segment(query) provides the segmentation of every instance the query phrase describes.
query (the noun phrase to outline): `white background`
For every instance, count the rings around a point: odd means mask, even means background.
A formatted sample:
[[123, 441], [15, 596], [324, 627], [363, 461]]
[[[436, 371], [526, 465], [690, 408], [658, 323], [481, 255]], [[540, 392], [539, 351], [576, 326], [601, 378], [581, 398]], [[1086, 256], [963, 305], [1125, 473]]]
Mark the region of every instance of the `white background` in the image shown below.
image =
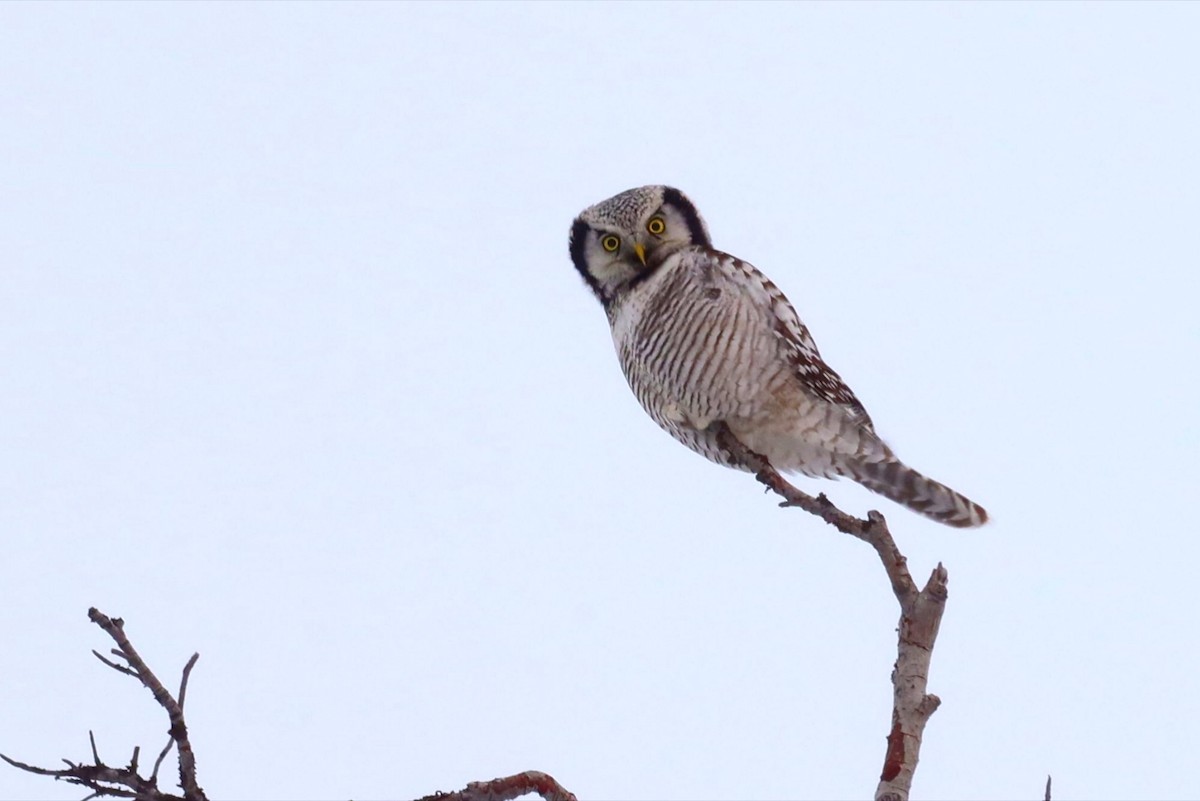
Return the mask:
[[[1200, 6], [1194, 4], [588, 5], [2, 4], [0, 9], [0, 752], [38, 764], [87, 759], [89, 727], [111, 764], [158, 751], [168, 724], [146, 691], [89, 655], [111, 644], [84, 616], [89, 605], [126, 620], [128, 632], [169, 686], [192, 651], [201, 653], [186, 704], [203, 787], [216, 799], [406, 798], [528, 769], [547, 770], [583, 799], [854, 798], [872, 792], [883, 760], [897, 607], [873, 551], [798, 511], [778, 509], [749, 476], [715, 467], [676, 444], [642, 414], [619, 372], [602, 312], [568, 262], [567, 228], [580, 209], [628, 187], [665, 181], [685, 189], [708, 219], [716, 245], [755, 263], [779, 284], [903, 459], [987, 505], [996, 522], [977, 532], [941, 528], [849, 484], [802, 482], [854, 512], [885, 511], [919, 581], [942, 559], [952, 591], [929, 685], [945, 702], [930, 722], [914, 791], [923, 798], [1038, 798], [1050, 772], [1059, 798], [1194, 797], [1198, 734], [1197, 435]], [[0, 798], [75, 799], [81, 791], [0, 766]]]

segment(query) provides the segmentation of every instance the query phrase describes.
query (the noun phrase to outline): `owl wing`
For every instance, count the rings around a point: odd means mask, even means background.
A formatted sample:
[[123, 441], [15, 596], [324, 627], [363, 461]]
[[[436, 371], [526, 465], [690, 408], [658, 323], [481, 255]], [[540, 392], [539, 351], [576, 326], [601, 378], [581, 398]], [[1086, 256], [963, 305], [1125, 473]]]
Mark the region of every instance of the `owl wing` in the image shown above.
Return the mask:
[[811, 335], [782, 291], [753, 265], [724, 253], [719, 253], [719, 261], [727, 278], [740, 288], [760, 308], [766, 311], [768, 320], [794, 373], [809, 393], [823, 401], [840, 406], [864, 427], [874, 433], [873, 423], [863, 405], [837, 373], [824, 362]]

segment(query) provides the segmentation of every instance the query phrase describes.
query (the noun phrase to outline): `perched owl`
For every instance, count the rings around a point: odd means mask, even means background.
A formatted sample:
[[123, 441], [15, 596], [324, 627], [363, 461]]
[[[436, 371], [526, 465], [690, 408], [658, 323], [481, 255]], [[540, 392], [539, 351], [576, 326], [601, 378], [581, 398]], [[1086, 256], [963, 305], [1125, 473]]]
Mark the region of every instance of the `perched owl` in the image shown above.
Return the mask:
[[748, 470], [720, 446], [712, 423], [720, 421], [749, 449], [765, 457], [776, 470], [826, 478], [849, 477], [869, 489], [944, 524], [957, 527], [979, 526], [988, 520], [986, 511], [966, 497], [902, 464], [877, 434], [865, 409], [844, 381], [823, 361], [810, 334], [783, 293], [754, 266], [713, 248], [706, 225], [693, 204], [678, 188], [647, 186], [626, 191], [584, 210], [574, 221], [569, 242], [572, 262], [605, 308], [621, 366], [636, 397], [651, 417], [678, 441], [717, 464]]

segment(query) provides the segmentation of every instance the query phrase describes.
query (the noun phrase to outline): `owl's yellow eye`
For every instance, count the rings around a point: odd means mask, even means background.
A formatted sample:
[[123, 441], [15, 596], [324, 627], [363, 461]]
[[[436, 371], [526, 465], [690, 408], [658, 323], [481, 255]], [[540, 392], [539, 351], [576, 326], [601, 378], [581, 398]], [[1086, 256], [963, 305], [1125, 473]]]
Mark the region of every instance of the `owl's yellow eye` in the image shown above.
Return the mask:
[[665, 221], [660, 217], [654, 217], [647, 222], [647, 230], [654, 235], [660, 235], [664, 233], [666, 228]]
[[602, 238], [601, 243], [604, 250], [611, 253], [617, 251], [620, 245], [620, 239], [616, 236], [611, 234]]

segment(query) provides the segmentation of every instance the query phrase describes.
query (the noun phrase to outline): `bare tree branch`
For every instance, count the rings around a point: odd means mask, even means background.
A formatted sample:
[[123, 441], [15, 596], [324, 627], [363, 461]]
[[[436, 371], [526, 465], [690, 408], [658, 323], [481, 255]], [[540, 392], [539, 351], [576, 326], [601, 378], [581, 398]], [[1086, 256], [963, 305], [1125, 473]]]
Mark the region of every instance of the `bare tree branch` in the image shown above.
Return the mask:
[[[925, 725], [941, 701], [926, 691], [929, 664], [947, 598], [947, 570], [939, 563], [922, 589], [918, 590], [882, 515], [872, 510], [864, 520], [841, 511], [823, 494], [813, 497], [793, 487], [761, 456], [741, 444], [723, 423], [717, 423], [718, 440], [732, 458], [752, 469], [759, 481], [784, 499], [780, 506], [797, 507], [817, 516], [839, 530], [870, 544], [879, 556], [901, 608], [897, 659], [893, 670], [894, 706], [883, 769], [874, 797], [878, 801], [908, 801]], [[104, 797], [131, 798], [141, 801], [208, 801], [196, 780], [195, 759], [183, 714], [189, 677], [199, 655], [194, 653], [183, 669], [177, 701], [165, 688], [126, 637], [121, 618], [110, 618], [92, 607], [88, 617], [112, 637], [118, 647], [112, 651], [126, 666], [93, 652], [97, 658], [112, 669], [136, 678], [149, 689], [170, 718], [170, 739], [157, 758], [149, 779], [138, 775], [139, 749], [135, 748], [129, 767], [112, 769], [101, 761], [94, 737], [89, 731], [93, 765], [79, 765], [63, 759], [68, 768], [53, 770], [32, 766], [0, 754], [0, 759], [17, 768], [34, 774], [54, 777], [92, 790], [87, 799]], [[576, 801], [576, 797], [545, 772], [527, 771], [510, 776], [467, 785], [463, 790], [427, 796], [419, 801], [509, 801], [534, 792], [547, 801]], [[172, 747], [178, 748], [181, 797], [157, 789], [157, 772]], [[1046, 798], [1050, 798], [1050, 781], [1047, 777]]]
[[[179, 751], [180, 785], [187, 801], [207, 801], [204, 793], [197, 783], [195, 772], [195, 759], [189, 739], [181, 705], [166, 689], [140, 656], [123, 632], [123, 621], [119, 618], [110, 618], [93, 607], [88, 612], [89, 618], [107, 632], [117, 643], [119, 653], [136, 673], [137, 678], [151, 691], [155, 699], [167, 712], [171, 724], [169, 734]], [[186, 688], [187, 675], [198, 658], [196, 653], [189, 661], [183, 680], [183, 687]]]
[[445, 793], [440, 792], [423, 798], [418, 801], [508, 801], [530, 793], [536, 793], [546, 801], [576, 801], [576, 796], [565, 789], [551, 775], [538, 771], [526, 771], [514, 775], [485, 782], [471, 782], [461, 791]]
[[[50, 769], [33, 766], [0, 754], [1, 759], [16, 768], [38, 775], [49, 776], [88, 788], [91, 792], [83, 801], [95, 798], [129, 798], [138, 801], [208, 801], [195, 776], [195, 762], [183, 715], [183, 710], [190, 674], [200, 655], [194, 653], [183, 669], [177, 702], [147, 665], [124, 633], [123, 622], [120, 618], [110, 618], [92, 607], [88, 617], [108, 633], [119, 646], [111, 652], [129, 667], [112, 661], [93, 650], [98, 659], [118, 672], [135, 677], [152, 692], [156, 700], [167, 712], [171, 722], [170, 740], [157, 759], [150, 777], [144, 778], [138, 774], [139, 749], [135, 747], [130, 765], [124, 768], [109, 767], [101, 760], [94, 735], [88, 731], [93, 765], [84, 765], [65, 760], [66, 768]], [[437, 793], [426, 798], [452, 801], [506, 801], [535, 792], [547, 801], [576, 801], [576, 797], [549, 775], [539, 771], [525, 772], [485, 782], [472, 782], [462, 790], [450, 793]], [[178, 748], [182, 796], [161, 791], [157, 785], [157, 775], [160, 766], [172, 747]]]
[[[82, 765], [63, 760], [68, 768], [53, 770], [31, 766], [0, 754], [0, 759], [17, 768], [34, 774], [50, 776], [88, 788], [93, 792], [86, 798], [112, 797], [137, 799], [141, 801], [208, 801], [196, 780], [194, 757], [181, 707], [189, 675], [198, 658], [198, 654], [193, 655], [184, 668], [178, 702], [165, 688], [138, 653], [123, 631], [123, 621], [119, 618], [110, 618], [92, 607], [88, 612], [89, 618], [113, 638], [118, 647], [111, 652], [128, 664], [128, 668], [92, 651], [100, 661], [119, 672], [136, 678], [151, 691], [159, 705], [167, 711], [170, 722], [170, 741], [156, 762], [152, 775], [148, 778], [140, 777], [138, 770], [140, 749], [135, 747], [129, 767], [112, 769], [101, 761], [93, 734], [89, 731], [93, 765]], [[180, 779], [183, 796], [178, 796], [161, 791], [157, 786], [157, 769], [173, 744], [178, 748]]]
[[88, 788], [93, 791], [87, 798], [103, 797], [132, 798], [142, 801], [186, 801], [181, 797], [161, 792], [128, 768], [112, 768], [103, 764], [79, 765], [64, 759], [69, 768], [56, 770], [41, 768], [23, 763], [0, 754], [0, 759], [17, 768], [33, 774], [49, 776]]
[[718, 442], [737, 461], [751, 469], [759, 481], [785, 500], [780, 506], [800, 508], [819, 517], [840, 531], [870, 544], [879, 556], [901, 609], [898, 644], [898, 657], [892, 672], [894, 704], [883, 769], [875, 794], [876, 801], [907, 801], [918, 759], [925, 724], [940, 704], [940, 698], [926, 692], [930, 661], [946, 603], [948, 573], [939, 562], [923, 589], [918, 590], [883, 516], [878, 511], [870, 511], [864, 521], [840, 510], [823, 494], [813, 497], [792, 486], [760, 455], [745, 447], [723, 423], [716, 423]]

